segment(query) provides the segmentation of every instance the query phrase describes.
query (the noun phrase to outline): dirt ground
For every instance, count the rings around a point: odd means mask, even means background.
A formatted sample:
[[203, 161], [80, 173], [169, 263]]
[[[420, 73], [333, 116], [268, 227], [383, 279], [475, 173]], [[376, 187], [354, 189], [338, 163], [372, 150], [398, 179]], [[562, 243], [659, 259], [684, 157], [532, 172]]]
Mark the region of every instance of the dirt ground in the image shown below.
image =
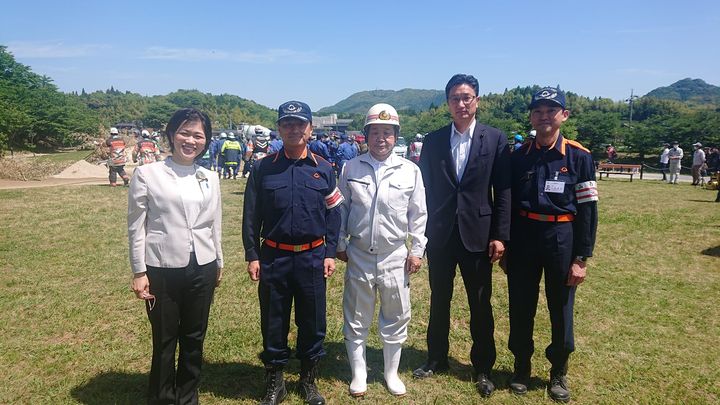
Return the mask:
[[[42, 180], [19, 181], [13, 180], [0, 179], [0, 189], [11, 189], [76, 185], [105, 185], [109, 186], [108, 175], [108, 168], [104, 165], [98, 165], [89, 163], [84, 160], [80, 160], [68, 167], [60, 173]], [[136, 165], [131, 163], [125, 166], [126, 172], [131, 175]]]

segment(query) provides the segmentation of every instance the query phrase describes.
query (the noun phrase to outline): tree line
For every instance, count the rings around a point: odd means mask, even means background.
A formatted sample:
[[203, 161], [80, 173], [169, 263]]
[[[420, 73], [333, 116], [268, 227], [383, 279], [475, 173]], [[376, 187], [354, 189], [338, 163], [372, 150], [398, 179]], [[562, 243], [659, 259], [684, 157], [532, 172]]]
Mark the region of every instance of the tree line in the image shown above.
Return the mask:
[[[214, 95], [194, 90], [181, 90], [165, 95], [147, 96], [111, 88], [105, 91], [62, 93], [48, 76], [35, 74], [28, 66], [18, 63], [6, 47], [0, 46], [0, 151], [48, 149], [81, 144], [88, 136], [104, 136], [110, 126], [124, 121], [139, 126], [160, 129], [176, 109], [193, 106], [208, 113], [216, 127], [226, 128], [244, 122], [273, 127], [277, 115], [274, 110], [234, 95]], [[648, 155], [655, 155], [663, 142], [679, 141], [686, 148], [698, 140], [706, 145], [720, 145], [720, 107], [713, 104], [691, 105], [678, 101], [644, 97], [634, 100], [630, 119], [630, 107], [627, 103], [603, 98], [589, 98], [566, 91], [571, 116], [563, 127], [563, 135], [581, 142], [599, 156], [609, 142], [623, 151], [638, 154], [641, 159]], [[501, 94], [481, 95], [478, 105], [478, 121], [504, 130], [510, 136], [516, 133], [526, 135], [530, 130], [527, 107], [533, 94], [540, 86], [508, 88]], [[423, 111], [401, 110], [402, 135], [407, 138], [432, 131], [446, 125], [451, 119], [447, 103]], [[343, 118], [352, 118], [351, 130], [363, 129], [364, 114], [338, 114]]]

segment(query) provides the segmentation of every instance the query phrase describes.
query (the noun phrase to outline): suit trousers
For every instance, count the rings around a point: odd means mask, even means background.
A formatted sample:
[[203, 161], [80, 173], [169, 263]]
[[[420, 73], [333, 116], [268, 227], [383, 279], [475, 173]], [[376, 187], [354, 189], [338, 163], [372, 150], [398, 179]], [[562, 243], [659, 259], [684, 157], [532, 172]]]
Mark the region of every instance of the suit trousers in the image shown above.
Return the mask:
[[545, 354], [555, 370], [562, 368], [575, 348], [573, 330], [573, 310], [576, 287], [570, 287], [566, 285], [570, 267], [572, 262], [573, 234], [572, 222], [556, 223], [536, 221], [517, 215], [513, 217], [511, 235], [511, 245], [508, 251], [508, 277], [510, 325], [509, 348], [517, 360], [529, 363], [534, 351], [533, 330], [538, 301], [540, 281], [544, 271], [545, 281], [545, 293], [551, 326], [551, 343], [547, 346]]
[[490, 299], [492, 294], [491, 264], [487, 252], [470, 252], [464, 246], [456, 224], [445, 246], [441, 249], [428, 250], [428, 258], [431, 299], [430, 318], [427, 331], [428, 360], [448, 364], [450, 317], [450, 306], [453, 292], [456, 267], [459, 265], [465, 288], [470, 311], [470, 329], [473, 342], [470, 354], [471, 361], [476, 372], [489, 374], [496, 360], [496, 349], [494, 337], [494, 321]]
[[[210, 309], [216, 284], [217, 264], [215, 260], [203, 265], [198, 265], [194, 252], [187, 267], [181, 268], [162, 268], [147, 266], [147, 273], [150, 283], [150, 293], [155, 296], [155, 304], [151, 307], [151, 301], [146, 301], [147, 314], [152, 327], [153, 351], [148, 392], [148, 404], [198, 404], [198, 388], [202, 363], [203, 345], [208, 323]], [[179, 352], [176, 371], [175, 362], [176, 348], [179, 342]]]
[[315, 361], [325, 355], [323, 344], [326, 332], [326, 283], [323, 265], [325, 253], [324, 246], [301, 252], [290, 252], [269, 247], [263, 244], [260, 254], [260, 264], [261, 268], [258, 289], [261, 314], [261, 328], [263, 339], [263, 351], [260, 357], [265, 365], [284, 366], [289, 361], [290, 351], [288, 344], [288, 337], [293, 300], [295, 303], [295, 323], [298, 329], [296, 355], [298, 359]]

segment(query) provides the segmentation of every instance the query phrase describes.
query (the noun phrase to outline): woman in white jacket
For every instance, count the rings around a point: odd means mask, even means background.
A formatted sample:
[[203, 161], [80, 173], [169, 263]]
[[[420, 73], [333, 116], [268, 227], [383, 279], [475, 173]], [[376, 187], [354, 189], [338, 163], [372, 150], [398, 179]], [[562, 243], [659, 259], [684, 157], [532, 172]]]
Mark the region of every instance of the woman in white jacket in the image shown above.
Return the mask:
[[[369, 152], [347, 162], [341, 174], [339, 187], [345, 199], [341, 209], [342, 222], [337, 257], [347, 263], [343, 300], [344, 322], [343, 332], [352, 374], [350, 392], [351, 396], [363, 396], [367, 390], [366, 345], [369, 327], [373, 320], [376, 296], [380, 302], [378, 329], [383, 345], [385, 383], [391, 394], [399, 396], [406, 394], [406, 389], [397, 372], [401, 355], [401, 347], [407, 336], [407, 328], [411, 317], [409, 277], [420, 269], [427, 239], [424, 235], [427, 216], [424, 187], [421, 172], [416, 164], [392, 153], [400, 131], [399, 118], [394, 108], [387, 104], [376, 104], [368, 111], [364, 128]], [[410, 249], [405, 245], [410, 237]]]
[[[165, 131], [173, 156], [163, 161], [141, 166], [136, 169], [131, 181], [128, 199], [128, 231], [130, 260], [133, 277], [131, 287], [138, 299], [145, 299], [147, 314], [152, 327], [153, 353], [149, 380], [148, 403], [178, 404], [197, 403], [203, 347], [214, 290], [222, 276], [223, 258], [221, 244], [221, 227], [222, 213], [218, 177], [194, 162], [208, 149], [212, 132], [210, 120], [206, 114], [194, 109], [181, 109], [172, 116]], [[179, 343], [179, 352], [176, 371], [175, 355]]]

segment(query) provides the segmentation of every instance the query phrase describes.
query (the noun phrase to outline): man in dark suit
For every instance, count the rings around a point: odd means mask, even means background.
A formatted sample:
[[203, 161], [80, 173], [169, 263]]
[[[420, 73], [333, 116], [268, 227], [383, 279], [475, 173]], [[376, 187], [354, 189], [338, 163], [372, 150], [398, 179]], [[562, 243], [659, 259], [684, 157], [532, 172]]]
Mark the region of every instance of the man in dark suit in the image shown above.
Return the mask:
[[426, 230], [431, 298], [430, 318], [427, 332], [428, 362], [413, 372], [415, 378], [425, 378], [448, 370], [450, 307], [456, 268], [459, 264], [470, 308], [470, 326], [473, 343], [470, 355], [477, 377], [476, 381], [480, 395], [489, 396], [495, 391], [490, 375], [496, 356], [494, 336], [494, 322], [490, 300], [492, 291], [491, 276], [492, 264], [501, 258], [509, 238], [510, 216], [510, 157], [506, 136], [502, 131], [476, 122], [475, 116], [478, 100], [478, 81], [471, 75], [457, 74], [451, 78], [446, 87], [446, 96], [453, 123], [427, 135], [419, 162], [426, 188], [428, 218]]

